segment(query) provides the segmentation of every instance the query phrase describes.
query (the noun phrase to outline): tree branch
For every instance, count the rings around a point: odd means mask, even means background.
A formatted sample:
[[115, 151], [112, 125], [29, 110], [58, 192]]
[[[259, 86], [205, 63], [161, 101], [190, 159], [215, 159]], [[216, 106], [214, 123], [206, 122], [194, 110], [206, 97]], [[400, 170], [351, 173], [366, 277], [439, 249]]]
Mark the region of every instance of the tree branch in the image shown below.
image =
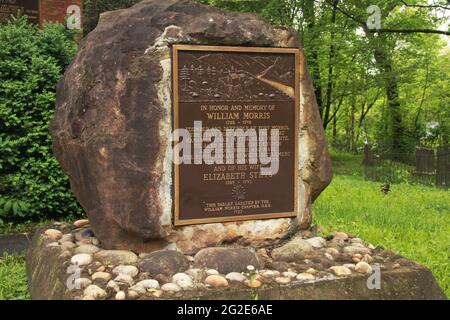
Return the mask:
[[410, 7], [425, 8], [429, 9], [438, 8], [446, 10], [450, 10], [450, 7], [449, 7], [442, 5], [434, 5], [436, 4], [428, 5], [424, 5], [412, 4], [408, 4], [406, 1], [400, 0], [405, 6]]

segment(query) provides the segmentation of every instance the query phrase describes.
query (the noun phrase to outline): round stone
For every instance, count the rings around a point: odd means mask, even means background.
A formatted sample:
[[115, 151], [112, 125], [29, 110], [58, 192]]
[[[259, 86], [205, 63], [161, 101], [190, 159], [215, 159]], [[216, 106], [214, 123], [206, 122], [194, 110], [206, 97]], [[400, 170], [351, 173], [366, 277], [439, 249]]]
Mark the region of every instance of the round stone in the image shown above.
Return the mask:
[[74, 252], [77, 253], [82, 253], [93, 254], [99, 251], [100, 250], [97, 246], [90, 244], [82, 244], [75, 248]]
[[107, 265], [128, 265], [135, 264], [138, 259], [137, 255], [130, 251], [122, 250], [101, 250], [94, 254], [95, 258], [99, 260], [102, 264]]
[[76, 265], [81, 266], [87, 265], [91, 263], [93, 259], [91, 255], [89, 254], [83, 253], [82, 253], [74, 255], [71, 259], [71, 263]]
[[361, 261], [362, 262], [358, 262], [355, 267], [355, 271], [356, 271], [360, 273], [372, 273], [372, 268], [367, 262]]
[[214, 287], [226, 287], [228, 286], [228, 282], [223, 276], [219, 275], [209, 275], [205, 280], [205, 284], [207, 284]]
[[346, 254], [353, 256], [358, 253], [361, 254], [369, 254], [371, 250], [362, 246], [350, 245], [352, 246], [348, 246], [344, 247], [343, 252]]
[[327, 248], [325, 252], [333, 256], [338, 256], [339, 254], [339, 250], [335, 248], [331, 247], [329, 248]]
[[339, 276], [344, 276], [351, 275], [351, 270], [348, 268], [344, 266], [334, 266], [329, 269], [336, 275]]
[[275, 260], [289, 262], [293, 262], [304, 259], [313, 254], [314, 254], [314, 249], [312, 245], [308, 242], [300, 238], [295, 238], [282, 246], [277, 248], [273, 249], [271, 253], [273, 259]]
[[291, 278], [287, 277], [276, 277], [275, 280], [276, 283], [281, 284], [289, 284], [291, 282]]
[[112, 278], [111, 274], [106, 272], [95, 272], [91, 277], [93, 281], [97, 280], [108, 281]]
[[124, 291], [120, 291], [116, 293], [115, 298], [117, 300], [125, 300], [126, 296], [125, 292]]
[[306, 273], [299, 273], [296, 278], [298, 280], [303, 281], [314, 280], [315, 278], [315, 276], [313, 274], [305, 272]]
[[137, 299], [139, 297], [139, 293], [137, 291], [133, 290], [128, 290], [128, 298], [131, 299]]
[[247, 287], [254, 288], [258, 288], [262, 286], [262, 282], [257, 279], [247, 279], [249, 280], [245, 280], [245, 282], [244, 282]]
[[107, 284], [107, 288], [114, 290], [116, 292], [120, 291], [120, 287], [119, 286], [114, 280], [110, 280]]
[[161, 274], [170, 277], [175, 274], [189, 269], [190, 265], [189, 261], [184, 254], [180, 252], [172, 250], [162, 250], [156, 251], [144, 256], [143, 260], [139, 263], [139, 268], [141, 272], [149, 272], [152, 276], [156, 276]]
[[123, 274], [131, 276], [133, 278], [137, 276], [139, 272], [138, 268], [132, 265], [119, 265], [112, 270], [112, 273], [116, 275]]
[[79, 228], [89, 225], [89, 220], [87, 219], [79, 219], [81, 220], [76, 220], [73, 224], [73, 225], [75, 228]]
[[106, 297], [107, 295], [106, 291], [96, 285], [89, 285], [83, 292], [85, 296], [89, 296], [94, 298], [95, 299], [102, 299]]
[[326, 246], [326, 240], [324, 238], [320, 237], [314, 237], [312, 238], [306, 239], [306, 240], [312, 247], [317, 248], [321, 248], [325, 246]]
[[145, 290], [152, 289], [159, 289], [160, 287], [159, 283], [157, 280], [151, 279], [146, 279], [136, 283], [134, 286], [144, 288]]
[[224, 277], [228, 280], [231, 281], [240, 282], [244, 282], [247, 278], [243, 274], [236, 272], [230, 272]]
[[333, 238], [333, 240], [339, 240], [344, 241], [348, 239], [349, 238], [347, 234], [343, 232], [335, 232]]
[[119, 274], [114, 280], [115, 282], [125, 284], [129, 286], [133, 285], [134, 281], [132, 277], [128, 275], [124, 274]]
[[252, 265], [249, 265], [245, 268], [249, 271], [254, 271], [255, 269], [256, 268]]
[[206, 272], [207, 275], [218, 275], [219, 273], [217, 270], [213, 269], [208, 269]]
[[181, 289], [177, 284], [171, 283], [165, 283], [161, 288], [162, 291], [171, 292], [177, 292], [181, 291]]
[[364, 261], [370, 264], [374, 260], [372, 256], [368, 254], [365, 254], [363, 258], [363, 262]]
[[325, 253], [324, 255], [327, 259], [331, 260], [335, 260], [334, 259], [333, 255], [329, 254], [330, 253]]
[[257, 254], [249, 249], [243, 248], [213, 247], [201, 249], [194, 257], [195, 266], [201, 268], [214, 269], [222, 274], [226, 274], [230, 272], [239, 272], [248, 271], [247, 267], [250, 266], [254, 269], [260, 269], [262, 265], [260, 260]]
[[50, 239], [55, 240], [55, 241], [61, 239], [63, 235], [61, 231], [54, 229], [48, 229], [44, 231], [45, 236]]
[[193, 281], [191, 277], [184, 273], [176, 273], [172, 278], [172, 283], [174, 283], [184, 290], [186, 290], [190, 289], [194, 286]]

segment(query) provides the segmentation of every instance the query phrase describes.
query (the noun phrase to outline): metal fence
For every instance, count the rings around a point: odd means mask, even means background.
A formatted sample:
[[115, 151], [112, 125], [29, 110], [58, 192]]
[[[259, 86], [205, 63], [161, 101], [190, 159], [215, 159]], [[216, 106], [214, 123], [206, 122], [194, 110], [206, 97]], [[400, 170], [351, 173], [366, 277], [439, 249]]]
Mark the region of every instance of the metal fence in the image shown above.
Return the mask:
[[364, 174], [366, 179], [388, 183], [399, 183], [403, 182], [424, 184], [447, 188], [450, 186], [450, 145], [446, 145], [435, 149], [417, 148], [412, 154], [392, 153], [378, 153], [370, 148], [370, 146], [366, 146], [364, 160]]

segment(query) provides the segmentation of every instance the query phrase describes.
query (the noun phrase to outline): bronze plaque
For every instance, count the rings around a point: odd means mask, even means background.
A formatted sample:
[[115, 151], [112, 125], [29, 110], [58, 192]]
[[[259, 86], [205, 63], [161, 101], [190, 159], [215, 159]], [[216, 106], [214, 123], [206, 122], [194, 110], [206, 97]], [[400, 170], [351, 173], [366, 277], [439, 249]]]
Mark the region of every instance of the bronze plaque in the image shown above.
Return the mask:
[[[183, 225], [296, 216], [297, 202], [298, 117], [297, 110], [299, 103], [299, 50], [291, 48], [272, 48], [174, 45], [172, 54], [173, 74], [174, 129], [187, 129], [192, 149], [178, 149], [180, 157], [184, 157], [184, 162], [174, 164], [174, 205], [175, 225]], [[212, 138], [205, 139], [207, 129], [216, 129]], [[212, 141], [216, 143], [214, 152], [205, 153]], [[262, 168], [279, 168], [265, 175]], [[184, 137], [173, 141], [175, 146], [185, 139]], [[231, 130], [237, 130], [234, 137]], [[278, 140], [274, 132], [278, 131]], [[223, 138], [216, 137], [220, 133]]]
[[27, 16], [29, 22], [35, 24], [39, 24], [39, 0], [0, 0], [0, 23], [4, 23], [10, 19], [11, 15], [16, 15], [19, 11], [23, 14]]

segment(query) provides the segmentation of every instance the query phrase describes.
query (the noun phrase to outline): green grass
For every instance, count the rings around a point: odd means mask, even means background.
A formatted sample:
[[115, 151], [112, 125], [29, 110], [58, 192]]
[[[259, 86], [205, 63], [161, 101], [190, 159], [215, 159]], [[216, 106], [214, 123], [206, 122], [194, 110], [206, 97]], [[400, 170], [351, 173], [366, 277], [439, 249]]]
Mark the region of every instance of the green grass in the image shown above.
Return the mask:
[[10, 255], [4, 254], [3, 257], [0, 257], [0, 300], [22, 300], [30, 298], [27, 285], [27, 281], [25, 267], [25, 257], [23, 256]]
[[[337, 155], [338, 161], [334, 161], [335, 176], [331, 184], [321, 195], [314, 204], [314, 222], [321, 225], [326, 233], [339, 230], [351, 233], [360, 237], [375, 245], [380, 245], [429, 267], [449, 298], [450, 296], [450, 192], [447, 190], [417, 185], [399, 184], [391, 184], [391, 192], [385, 197], [380, 191], [380, 183], [365, 181], [357, 175], [359, 158], [344, 163], [339, 161], [342, 155]], [[336, 154], [332, 154], [332, 159], [335, 160]]]

